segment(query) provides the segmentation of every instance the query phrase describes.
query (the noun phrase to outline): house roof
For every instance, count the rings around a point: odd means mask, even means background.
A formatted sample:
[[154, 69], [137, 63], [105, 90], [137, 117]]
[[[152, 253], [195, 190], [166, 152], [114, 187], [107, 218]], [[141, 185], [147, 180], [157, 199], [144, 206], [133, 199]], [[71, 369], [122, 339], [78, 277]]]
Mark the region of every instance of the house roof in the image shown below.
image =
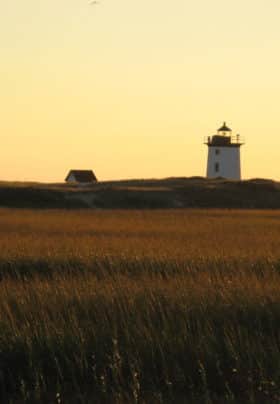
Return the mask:
[[67, 182], [72, 174], [74, 176], [76, 181], [80, 183], [84, 183], [95, 182], [98, 180], [92, 170], [70, 170], [65, 180]]

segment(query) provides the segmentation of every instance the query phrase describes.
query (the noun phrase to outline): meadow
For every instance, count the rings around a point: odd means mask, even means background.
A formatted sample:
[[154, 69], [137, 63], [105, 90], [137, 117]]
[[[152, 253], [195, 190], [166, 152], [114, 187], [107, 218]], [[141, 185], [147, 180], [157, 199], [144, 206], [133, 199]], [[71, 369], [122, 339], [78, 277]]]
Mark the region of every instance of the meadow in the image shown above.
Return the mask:
[[234, 210], [201, 210], [189, 209], [144, 211], [138, 210], [44, 210], [0, 209], [0, 403], [172, 403], [280, 403], [280, 211]]

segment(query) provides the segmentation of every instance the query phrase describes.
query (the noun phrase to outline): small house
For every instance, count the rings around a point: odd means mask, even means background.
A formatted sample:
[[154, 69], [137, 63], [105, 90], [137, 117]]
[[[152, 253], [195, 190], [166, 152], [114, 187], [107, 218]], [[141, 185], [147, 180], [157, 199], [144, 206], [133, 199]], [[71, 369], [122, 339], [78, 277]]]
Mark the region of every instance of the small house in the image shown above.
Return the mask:
[[96, 183], [97, 181], [97, 179], [93, 171], [91, 170], [70, 170], [65, 180], [65, 182], [69, 183], [80, 184], [87, 184]]

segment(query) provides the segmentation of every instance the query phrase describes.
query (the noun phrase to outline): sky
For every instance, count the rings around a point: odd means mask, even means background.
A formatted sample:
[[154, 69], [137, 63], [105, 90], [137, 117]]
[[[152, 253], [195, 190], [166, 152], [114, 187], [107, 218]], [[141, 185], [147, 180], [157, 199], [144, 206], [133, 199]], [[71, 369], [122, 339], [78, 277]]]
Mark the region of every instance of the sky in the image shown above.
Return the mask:
[[246, 144], [241, 149], [243, 178], [269, 178], [280, 180], [280, 4], [279, 0], [140, 0], [102, 0], [96, 5], [90, 5], [87, 0], [0, 0], [0, 135], [1, 139], [0, 180], [25, 181], [62, 182], [69, 169], [93, 169], [99, 180], [135, 178], [160, 178], [174, 176], [204, 176], [206, 171], [207, 148], [203, 143], [204, 136], [212, 135], [225, 120], [235, 133], [245, 136]]

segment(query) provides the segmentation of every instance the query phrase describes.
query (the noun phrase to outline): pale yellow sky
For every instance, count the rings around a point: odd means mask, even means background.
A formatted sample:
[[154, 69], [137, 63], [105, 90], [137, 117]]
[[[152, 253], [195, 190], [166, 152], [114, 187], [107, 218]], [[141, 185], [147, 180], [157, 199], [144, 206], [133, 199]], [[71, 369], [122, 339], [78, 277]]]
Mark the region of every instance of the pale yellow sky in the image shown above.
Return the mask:
[[0, 133], [1, 139], [0, 180], [62, 181], [70, 168], [92, 168], [99, 179], [110, 179], [205, 175], [207, 150], [203, 143], [203, 137], [212, 134], [225, 119], [234, 130], [246, 138], [247, 144], [242, 148], [243, 178], [266, 177], [280, 180], [279, 158], [280, 154], [280, 4], [279, 0], [140, 0], [100, 0], [100, 5], [90, 6], [86, 0], [3, 0], [0, 4], [0, 43], [1, 61], [0, 68], [1, 108]]

